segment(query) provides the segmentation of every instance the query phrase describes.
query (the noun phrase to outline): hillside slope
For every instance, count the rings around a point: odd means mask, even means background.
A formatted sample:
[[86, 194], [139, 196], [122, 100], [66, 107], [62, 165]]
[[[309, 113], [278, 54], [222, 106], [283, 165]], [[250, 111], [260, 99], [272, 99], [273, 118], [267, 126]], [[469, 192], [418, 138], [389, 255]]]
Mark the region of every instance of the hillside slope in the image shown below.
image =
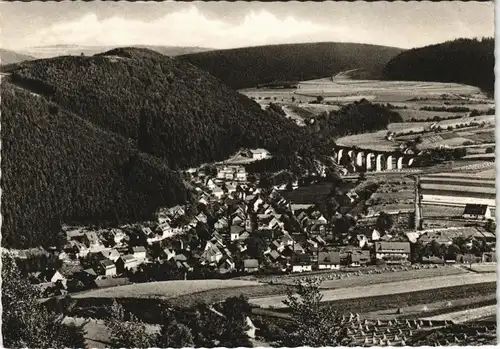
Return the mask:
[[1, 87], [2, 99], [2, 126], [1, 130], [2, 148], [2, 245], [18, 247], [34, 246], [54, 242], [59, 222], [76, 223], [118, 223], [150, 218], [158, 206], [182, 203], [189, 199], [189, 195], [177, 173], [172, 172], [162, 161], [138, 151], [134, 143], [126, 140], [122, 137], [102, 130], [75, 115], [65, 112], [42, 98], [4, 82]]
[[304, 131], [284, 117], [262, 110], [257, 103], [230, 89], [208, 74], [185, 62], [169, 58], [153, 51], [142, 49], [118, 49], [92, 57], [62, 57], [23, 63], [11, 70], [13, 82], [43, 95], [101, 128], [138, 141], [143, 151], [164, 159], [171, 168], [194, 166], [205, 162], [224, 159], [242, 147], [263, 147], [273, 151], [289, 153], [302, 148], [310, 148], [300, 143]]
[[2, 186], [3, 242], [5, 246], [22, 247], [53, 243], [60, 223], [102, 224], [130, 222], [149, 219], [157, 208], [185, 202], [190, 196], [177, 173], [170, 170], [225, 159], [242, 147], [263, 147], [280, 154], [310, 154], [327, 149], [326, 144], [281, 115], [262, 110], [256, 103], [223, 85], [215, 78], [193, 66], [145, 49], [120, 49], [93, 57], [63, 57], [22, 63], [1, 68], [8, 76], [2, 85]]
[[219, 78], [229, 86], [236, 89], [247, 88], [276, 81], [291, 80], [309, 80], [334, 75], [342, 71], [353, 69], [362, 69], [367, 71], [369, 76], [378, 77], [381, 70], [390, 59], [400, 53], [402, 49], [390, 47], [351, 43], [336, 43], [327, 42], [323, 43], [290, 44], [262, 46], [212, 51], [178, 56], [178, 58], [193, 64]]
[[21, 62], [23, 61], [36, 59], [35, 58], [29, 55], [24, 54], [13, 51], [0, 48], [0, 64], [3, 65]]
[[495, 62], [494, 51], [494, 39], [488, 38], [480, 41], [473, 39], [459, 39], [425, 47], [413, 49], [403, 52], [389, 61], [383, 71], [384, 77], [391, 80], [404, 80], [450, 82], [466, 84], [478, 87], [490, 93], [494, 91], [494, 66]]

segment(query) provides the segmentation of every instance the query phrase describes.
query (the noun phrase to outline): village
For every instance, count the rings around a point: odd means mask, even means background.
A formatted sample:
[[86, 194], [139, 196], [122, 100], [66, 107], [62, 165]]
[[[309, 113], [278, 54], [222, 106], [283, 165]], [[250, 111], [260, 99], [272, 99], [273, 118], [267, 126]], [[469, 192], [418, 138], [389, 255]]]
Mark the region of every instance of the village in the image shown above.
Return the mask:
[[[258, 181], [248, 173], [243, 166], [224, 163], [184, 171], [196, 194], [196, 203], [159, 209], [155, 221], [125, 225], [115, 228], [102, 228], [62, 226], [62, 246], [46, 249], [17, 250], [17, 258], [24, 262], [23, 272], [49, 297], [88, 290], [142, 282], [173, 280], [231, 278], [253, 275], [276, 276], [293, 273], [316, 273], [357, 269], [361, 270], [375, 266], [403, 266], [411, 264], [430, 264], [437, 265], [461, 263], [495, 262], [495, 235], [480, 224], [461, 227], [437, 228], [418, 231], [395, 229], [394, 220], [388, 213], [376, 212], [376, 221], [351, 216], [342, 206], [356, 205], [359, 200], [359, 185], [347, 190], [337, 190], [330, 194], [340, 205], [333, 210], [316, 203], [296, 203], [285, 199], [283, 192], [300, 188], [297, 180], [290, 187], [283, 185], [272, 186]], [[481, 222], [492, 217], [487, 205], [466, 205], [464, 218]], [[270, 155], [264, 149], [246, 152], [250, 159], [264, 159]], [[313, 174], [316, 182], [321, 181], [322, 175]]]

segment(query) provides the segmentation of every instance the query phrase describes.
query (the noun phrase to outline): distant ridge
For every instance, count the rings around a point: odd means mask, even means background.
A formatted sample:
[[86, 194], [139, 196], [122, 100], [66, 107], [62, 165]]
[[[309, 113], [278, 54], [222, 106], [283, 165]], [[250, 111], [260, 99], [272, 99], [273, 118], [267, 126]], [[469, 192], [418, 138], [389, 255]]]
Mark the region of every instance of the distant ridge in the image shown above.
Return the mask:
[[22, 61], [31, 60], [35, 59], [35, 58], [29, 55], [28, 55], [14, 51], [0, 48], [0, 65], [4, 65], [22, 62]]
[[[74, 45], [58, 44], [60, 45], [37, 46], [25, 49], [23, 52], [37, 58], [51, 58], [59, 56], [67, 56], [65, 55], [78, 56], [83, 53], [86, 56], [90, 56], [108, 51], [119, 47], [115, 45], [93, 46]], [[211, 50], [210, 48], [196, 47], [149, 45], [134, 45], [134, 47], [147, 48], [158, 52], [167, 56], [174, 56], [191, 53], [203, 52]]]
[[403, 49], [391, 47], [354, 43], [321, 42], [319, 43], [310, 43], [271, 45], [221, 50], [181, 55], [176, 58], [195, 65], [220, 79], [229, 86], [238, 89], [254, 87], [276, 81], [310, 80], [334, 75], [340, 72], [355, 69], [366, 71], [364, 77], [380, 78], [382, 69], [388, 61], [403, 51]]

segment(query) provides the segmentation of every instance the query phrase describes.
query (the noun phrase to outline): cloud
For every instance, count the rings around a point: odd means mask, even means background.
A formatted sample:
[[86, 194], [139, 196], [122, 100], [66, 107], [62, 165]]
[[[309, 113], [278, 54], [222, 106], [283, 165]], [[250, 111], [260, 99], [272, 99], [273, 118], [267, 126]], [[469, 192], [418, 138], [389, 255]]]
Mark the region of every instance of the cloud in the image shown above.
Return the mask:
[[293, 15], [277, 15], [278, 12], [263, 8], [251, 9], [237, 22], [219, 13], [208, 16], [194, 4], [186, 5], [175, 11], [163, 9], [164, 15], [159, 14], [157, 9], [154, 18], [143, 17], [136, 20], [122, 11], [110, 12], [115, 14], [101, 17], [92, 12], [88, 12], [73, 19], [58, 21], [30, 35], [26, 35], [10, 40], [18, 47], [70, 44], [89, 46], [97, 45], [103, 46], [155, 45], [178, 46], [198, 46], [214, 48], [228, 48], [282, 43], [332, 41], [367, 43], [409, 48], [441, 42], [459, 37], [469, 37], [487, 35], [493, 32], [493, 23], [488, 19], [479, 23], [475, 12], [442, 5], [433, 5], [434, 16], [429, 15], [429, 8], [424, 6], [418, 7], [404, 3], [385, 5], [381, 3], [374, 5], [355, 5], [359, 7], [351, 8], [347, 5], [341, 6], [326, 7], [319, 13], [313, 15], [295, 11]]
[[240, 24], [234, 24], [218, 19], [209, 19], [193, 5], [185, 9], [167, 14], [159, 18], [148, 21], [137, 20], [120, 17], [113, 17], [101, 19], [94, 13], [88, 13], [76, 20], [56, 23], [25, 39], [23, 43], [24, 47], [63, 44], [92, 45], [131, 45], [135, 44], [152, 45], [201, 46], [219, 48], [225, 48], [282, 42], [295, 37], [312, 37], [316, 34], [326, 30], [324, 26], [305, 20], [298, 20], [292, 17], [280, 18], [267, 11], [250, 11]]

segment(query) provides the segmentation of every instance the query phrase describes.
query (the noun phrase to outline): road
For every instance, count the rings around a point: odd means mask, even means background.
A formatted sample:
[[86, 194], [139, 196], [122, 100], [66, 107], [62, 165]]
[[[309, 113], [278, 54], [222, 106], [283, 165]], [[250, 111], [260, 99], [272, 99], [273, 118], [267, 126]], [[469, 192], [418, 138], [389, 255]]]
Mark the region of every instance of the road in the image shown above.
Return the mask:
[[[497, 278], [495, 273], [481, 274], [469, 273], [471, 274], [462, 274], [446, 276], [430, 277], [429, 278], [395, 282], [376, 284], [365, 286], [335, 289], [320, 291], [323, 295], [323, 301], [330, 301], [378, 296], [405, 293], [417, 291], [421, 291], [447, 287], [458, 286], [488, 282], [496, 282]], [[285, 308], [283, 302], [287, 296], [269, 296], [250, 299], [251, 304], [265, 308], [273, 307], [278, 308]]]

